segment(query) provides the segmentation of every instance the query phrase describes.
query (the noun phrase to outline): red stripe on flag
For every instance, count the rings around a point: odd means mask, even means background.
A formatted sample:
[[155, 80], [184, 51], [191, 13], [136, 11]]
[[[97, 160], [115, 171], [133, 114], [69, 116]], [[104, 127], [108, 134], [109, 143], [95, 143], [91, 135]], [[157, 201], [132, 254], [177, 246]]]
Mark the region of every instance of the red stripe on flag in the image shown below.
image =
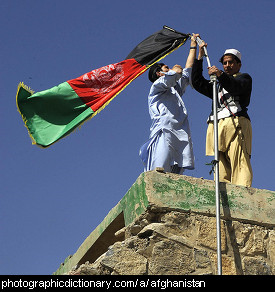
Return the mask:
[[143, 71], [147, 67], [140, 64], [134, 59], [128, 59], [121, 62], [113, 64], [94, 70], [83, 75], [75, 79], [67, 81], [84, 103], [88, 106], [95, 112], [103, 106], [117, 94]]

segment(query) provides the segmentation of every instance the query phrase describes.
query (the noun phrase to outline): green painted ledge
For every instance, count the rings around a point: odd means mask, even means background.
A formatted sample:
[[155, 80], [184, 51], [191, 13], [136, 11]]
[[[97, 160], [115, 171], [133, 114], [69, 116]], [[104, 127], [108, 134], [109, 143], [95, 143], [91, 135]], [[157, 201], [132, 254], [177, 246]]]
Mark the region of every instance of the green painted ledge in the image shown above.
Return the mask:
[[[133, 222], [137, 217], [146, 211], [149, 207], [156, 206], [160, 208], [165, 208], [177, 210], [188, 211], [215, 216], [215, 183], [211, 180], [207, 180], [168, 173], [163, 173], [155, 171], [149, 171], [141, 174], [136, 181], [125, 195], [81, 245], [74, 255], [67, 257], [54, 274], [58, 275], [68, 273], [74, 266], [79, 265], [88, 261], [92, 262], [97, 259], [100, 255], [107, 251], [108, 247], [118, 240], [114, 235], [117, 231]], [[221, 218], [228, 220], [238, 220], [244, 222], [270, 226], [275, 226], [275, 192], [271, 191], [252, 188], [248, 188], [231, 184], [220, 183], [221, 203]]]

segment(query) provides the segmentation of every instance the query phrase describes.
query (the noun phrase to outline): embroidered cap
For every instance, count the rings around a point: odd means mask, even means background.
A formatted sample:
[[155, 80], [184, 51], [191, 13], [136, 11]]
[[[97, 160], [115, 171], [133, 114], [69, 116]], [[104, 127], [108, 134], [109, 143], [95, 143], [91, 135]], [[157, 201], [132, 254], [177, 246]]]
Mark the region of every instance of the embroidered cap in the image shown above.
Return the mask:
[[221, 64], [223, 61], [223, 57], [226, 55], [230, 54], [236, 56], [239, 60], [241, 63], [241, 54], [238, 50], [234, 49], [227, 49], [224, 53], [222, 57], [220, 59]]

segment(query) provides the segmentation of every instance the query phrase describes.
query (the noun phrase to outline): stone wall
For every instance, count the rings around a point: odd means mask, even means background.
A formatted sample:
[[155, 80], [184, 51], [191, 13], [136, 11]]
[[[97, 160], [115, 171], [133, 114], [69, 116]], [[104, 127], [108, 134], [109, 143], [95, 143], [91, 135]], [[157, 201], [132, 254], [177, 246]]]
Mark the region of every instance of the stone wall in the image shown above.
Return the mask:
[[[123, 198], [109, 213], [103, 221], [87, 238], [74, 255], [68, 257], [55, 274], [88, 275], [216, 275], [217, 267], [216, 244], [215, 191], [214, 182], [190, 177], [153, 171], [142, 174]], [[242, 187], [229, 184], [221, 183], [221, 231], [222, 273], [228, 275], [275, 275], [275, 192]]]
[[[216, 250], [216, 221], [215, 217], [187, 212], [181, 212], [173, 210], [166, 210], [159, 208], [152, 208], [127, 227], [117, 232], [118, 237], [125, 236], [124, 241], [118, 241], [109, 247], [107, 251], [93, 263], [87, 262], [69, 272], [69, 274], [108, 275], [209, 275], [216, 274], [217, 261]], [[222, 271], [224, 275], [270, 275], [275, 274], [275, 232], [273, 228], [228, 220], [221, 220], [221, 229]]]

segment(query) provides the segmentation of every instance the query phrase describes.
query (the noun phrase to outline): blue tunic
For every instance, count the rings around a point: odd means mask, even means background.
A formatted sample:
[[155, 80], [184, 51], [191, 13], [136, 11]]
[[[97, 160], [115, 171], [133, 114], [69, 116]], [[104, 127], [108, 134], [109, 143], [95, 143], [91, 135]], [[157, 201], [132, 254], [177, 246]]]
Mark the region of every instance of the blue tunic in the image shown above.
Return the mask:
[[155, 169], [157, 167], [163, 167], [166, 172], [171, 172], [171, 167], [176, 164], [183, 168], [181, 172], [185, 169], [194, 169], [194, 157], [191, 136], [188, 119], [187, 111], [181, 97], [184, 93], [186, 88], [191, 82], [191, 68], [184, 68], [182, 74], [179, 74], [171, 70], [159, 78], [153, 83], [148, 96], [149, 113], [152, 121], [152, 124], [150, 130], [150, 139], [140, 148], [140, 156], [144, 164], [144, 170], [147, 171]]

